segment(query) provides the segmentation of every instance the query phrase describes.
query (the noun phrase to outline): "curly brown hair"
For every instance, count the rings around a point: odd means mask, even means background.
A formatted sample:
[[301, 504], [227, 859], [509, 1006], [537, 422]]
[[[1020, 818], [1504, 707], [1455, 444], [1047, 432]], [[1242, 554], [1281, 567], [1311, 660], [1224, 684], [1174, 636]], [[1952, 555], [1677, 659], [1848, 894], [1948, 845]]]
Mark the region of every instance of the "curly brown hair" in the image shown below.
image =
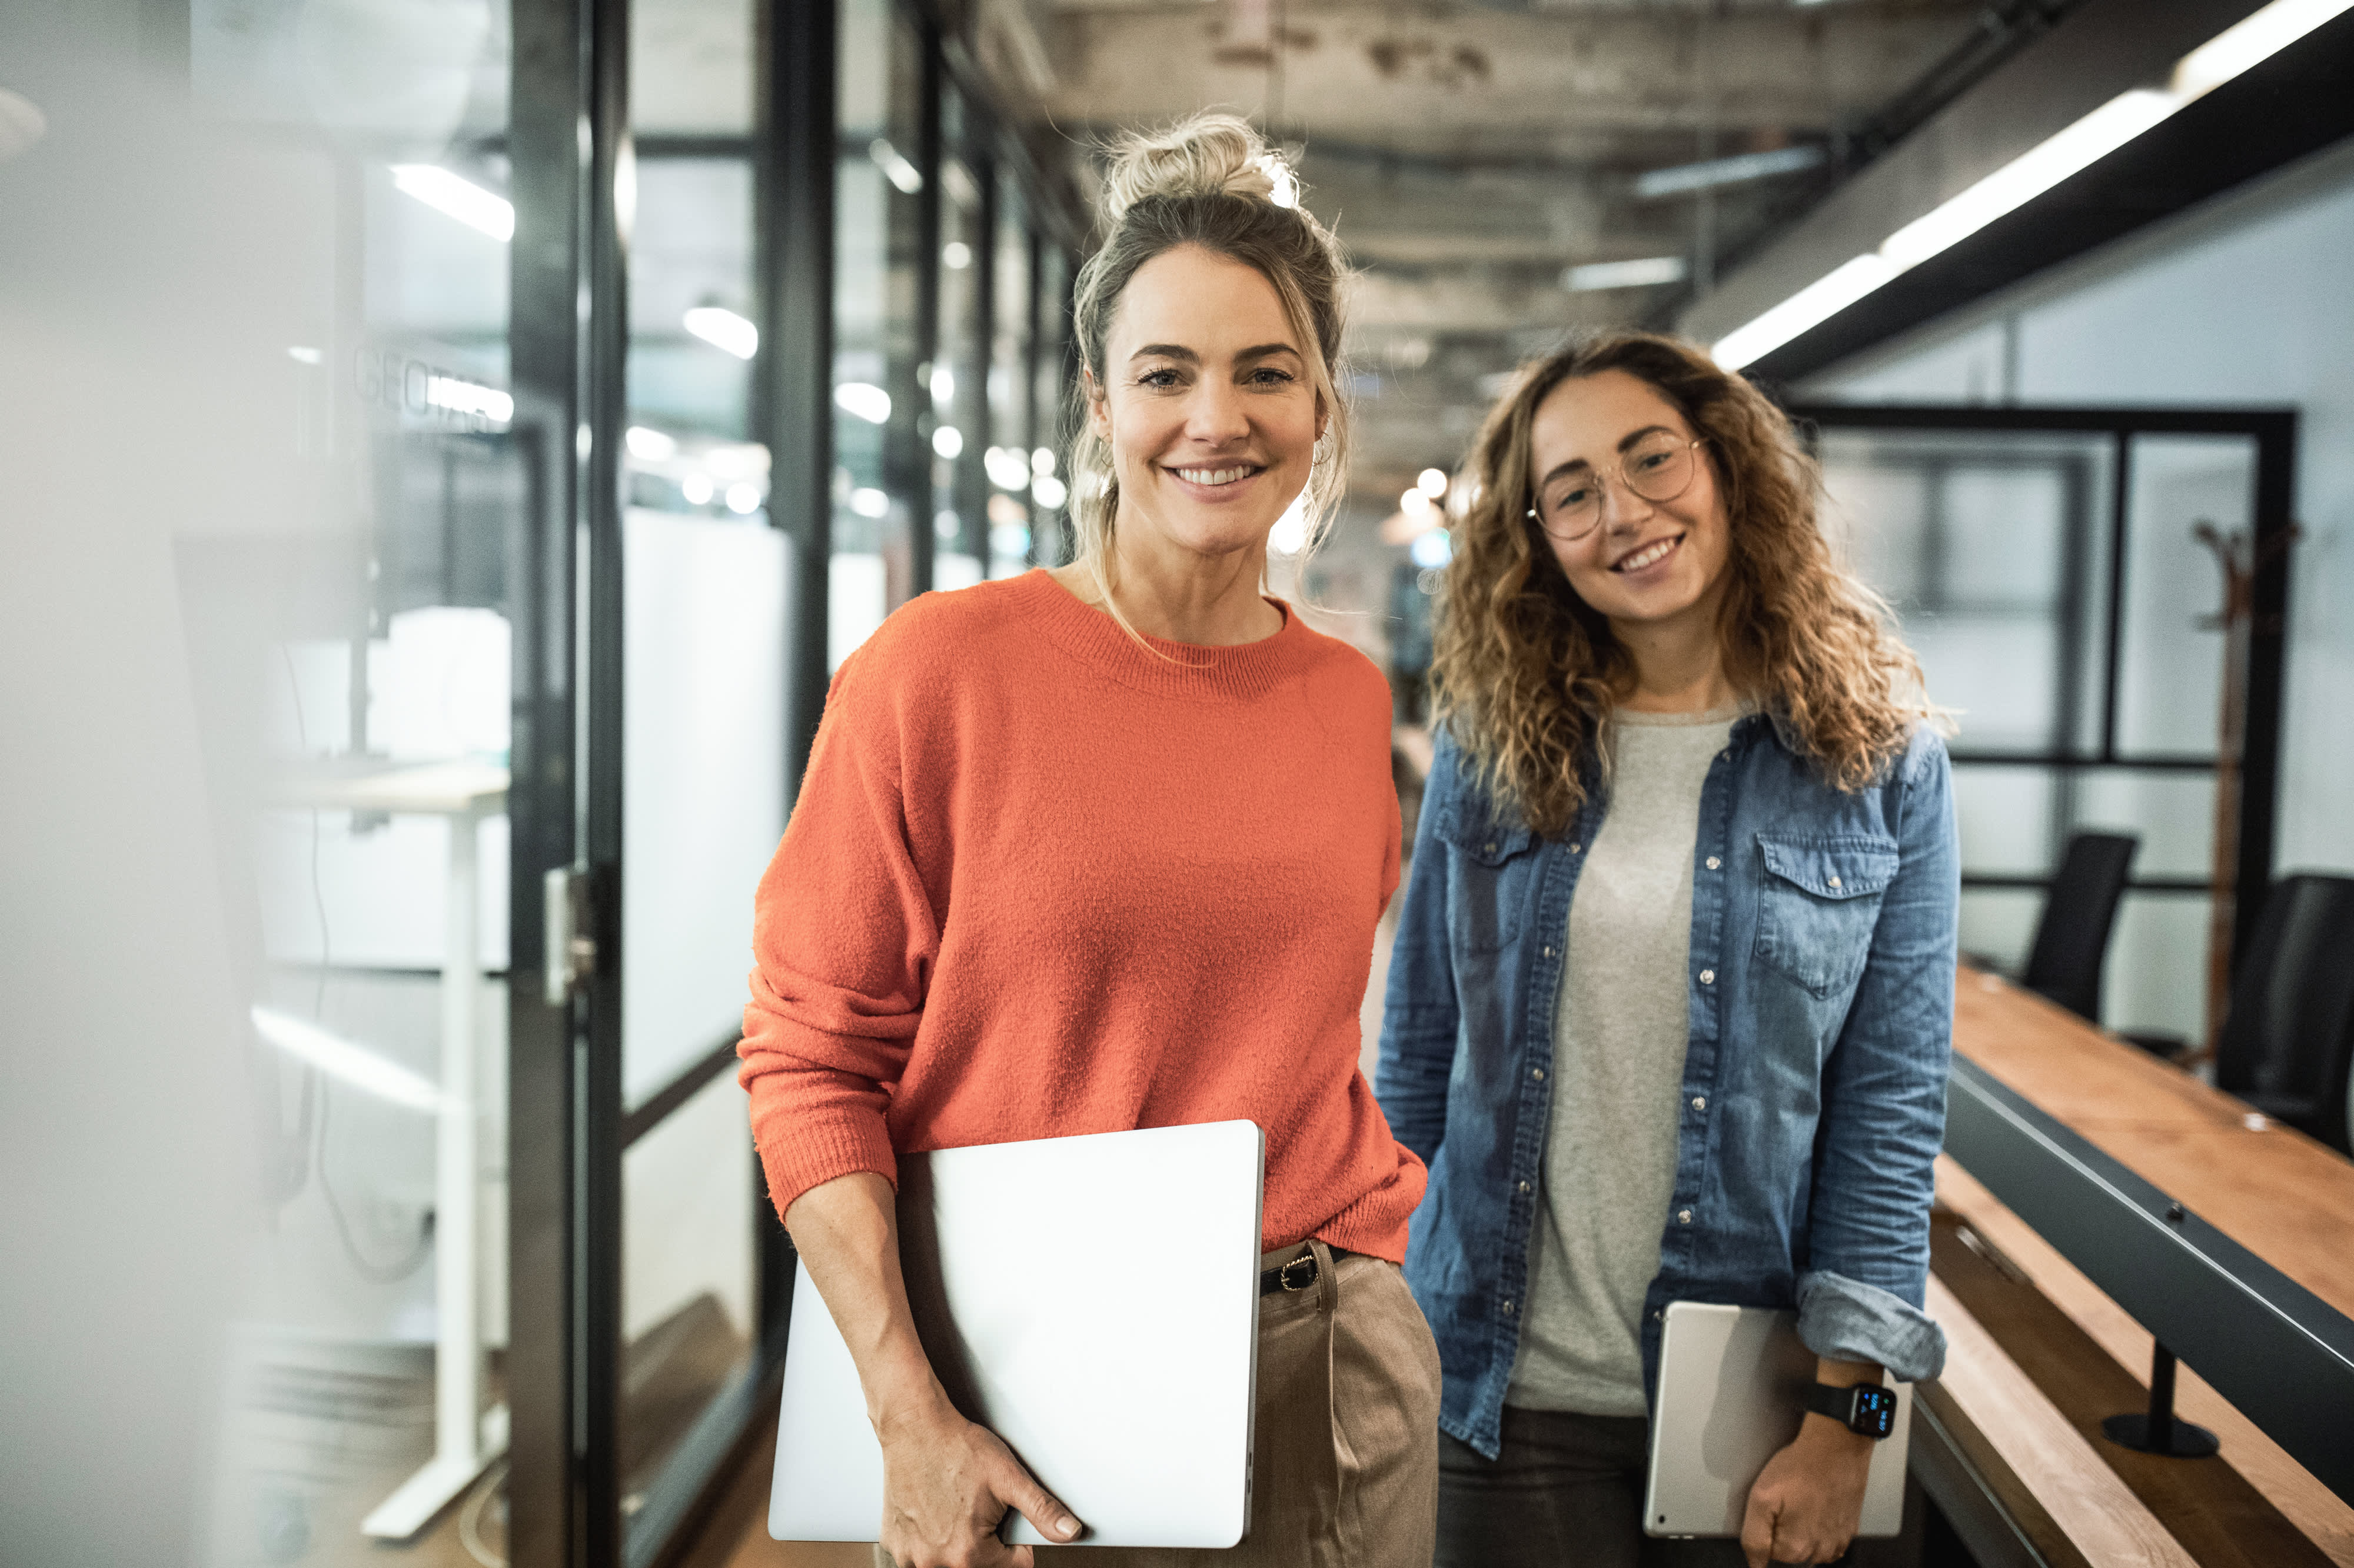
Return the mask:
[[1489, 791], [1540, 834], [1558, 835], [1585, 801], [1583, 768], [1617, 701], [1633, 686], [1633, 661], [1605, 619], [1576, 594], [1528, 510], [1532, 506], [1531, 430], [1536, 409], [1563, 382], [1617, 369], [1658, 390], [1689, 422], [1720, 482], [1730, 543], [1719, 630], [1727, 677], [1769, 714], [1787, 744], [1812, 758], [1833, 787], [1857, 790], [1878, 778], [1929, 709], [1916, 661], [1895, 634], [1887, 604], [1838, 564], [1816, 518], [1820, 472], [1779, 408], [1744, 378], [1719, 368], [1701, 347], [1663, 334], [1619, 330], [1578, 337], [1522, 370], [1483, 422], [1468, 463], [1476, 498], [1454, 530], [1454, 557], [1446, 571], [1432, 675], [1435, 706]]

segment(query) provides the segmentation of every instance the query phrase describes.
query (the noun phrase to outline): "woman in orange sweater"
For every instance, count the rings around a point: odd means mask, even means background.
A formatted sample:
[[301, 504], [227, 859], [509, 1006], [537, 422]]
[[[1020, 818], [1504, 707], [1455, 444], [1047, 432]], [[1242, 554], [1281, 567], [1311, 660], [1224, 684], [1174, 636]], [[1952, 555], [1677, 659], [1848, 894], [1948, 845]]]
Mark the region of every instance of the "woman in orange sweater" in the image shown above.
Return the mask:
[[[896, 1152], [1246, 1118], [1266, 1133], [1263, 1262], [1279, 1283], [1261, 1302], [1252, 1526], [1232, 1563], [1427, 1565], [1435, 1527], [1437, 1356], [1398, 1268], [1426, 1171], [1393, 1138], [1356, 1064], [1374, 926], [1398, 879], [1398, 815], [1388, 767], [1389, 694], [1373, 665], [1261, 592], [1269, 529], [1295, 502], [1321, 514], [1341, 479], [1346, 415], [1333, 389], [1341, 270], [1331, 237], [1297, 204], [1289, 175], [1243, 121], [1211, 115], [1122, 148], [1107, 181], [1107, 241], [1081, 274], [1075, 308], [1086, 422], [1071, 463], [1081, 548], [1074, 565], [910, 602], [840, 668], [788, 832], [759, 892], [742, 1075], [772, 1197], [857, 1363], [886, 1467], [879, 1556], [904, 1568], [1030, 1562], [994, 1533], [1009, 1508], [1056, 1542], [1084, 1530], [993, 1437], [950, 1405], [915, 1334], [899, 1274], [892, 1193]], [[1195, 1553], [1103, 1552], [1111, 1560], [1175, 1562]], [[1111, 1252], [1154, 1244], [1143, 1234], [1097, 1239]]]

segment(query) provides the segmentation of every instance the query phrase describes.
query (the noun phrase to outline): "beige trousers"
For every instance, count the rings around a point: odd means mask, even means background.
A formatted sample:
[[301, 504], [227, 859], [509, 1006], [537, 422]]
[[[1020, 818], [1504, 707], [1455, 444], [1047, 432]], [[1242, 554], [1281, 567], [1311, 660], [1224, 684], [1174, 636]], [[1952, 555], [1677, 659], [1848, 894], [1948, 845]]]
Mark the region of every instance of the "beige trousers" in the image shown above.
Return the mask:
[[[1313, 1250], [1320, 1266], [1317, 1285], [1305, 1291], [1260, 1298], [1252, 1516], [1245, 1541], [1226, 1551], [1071, 1546], [1037, 1549], [1042, 1568], [1428, 1568], [1434, 1554], [1437, 1472], [1437, 1425], [1441, 1372], [1433, 1337], [1396, 1265], [1311, 1243], [1265, 1255], [1265, 1268]], [[896, 1568], [878, 1545], [875, 1568]]]

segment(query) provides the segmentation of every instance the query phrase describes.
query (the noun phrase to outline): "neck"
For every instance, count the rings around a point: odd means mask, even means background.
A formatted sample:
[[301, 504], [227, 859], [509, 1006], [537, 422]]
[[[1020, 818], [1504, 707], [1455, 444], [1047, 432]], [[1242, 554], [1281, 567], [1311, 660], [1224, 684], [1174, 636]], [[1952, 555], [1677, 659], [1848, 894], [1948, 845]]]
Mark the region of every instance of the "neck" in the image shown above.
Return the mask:
[[1729, 706], [1740, 694], [1725, 673], [1713, 605], [1705, 600], [1683, 615], [1658, 622], [1612, 622], [1613, 632], [1630, 655], [1634, 669], [1633, 689], [1622, 698], [1622, 706], [1632, 712], [1694, 715]]
[[[1281, 631], [1284, 617], [1259, 591], [1265, 570], [1265, 545], [1216, 556], [1203, 555], [1147, 536], [1141, 529], [1115, 528], [1115, 547], [1104, 565], [1113, 606], [1138, 632], [1164, 640], [1200, 646], [1231, 646], [1259, 641]], [[1084, 563], [1052, 569], [1055, 579], [1084, 602], [1104, 609], [1103, 587]]]

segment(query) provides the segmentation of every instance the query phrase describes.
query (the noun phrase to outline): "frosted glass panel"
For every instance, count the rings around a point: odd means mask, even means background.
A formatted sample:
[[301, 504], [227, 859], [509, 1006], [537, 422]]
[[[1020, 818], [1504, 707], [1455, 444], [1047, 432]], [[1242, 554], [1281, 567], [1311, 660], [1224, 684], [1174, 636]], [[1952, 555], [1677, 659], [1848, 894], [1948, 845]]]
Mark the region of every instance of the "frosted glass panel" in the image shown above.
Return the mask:
[[1932, 700], [1957, 712], [1964, 749], [2041, 752], [2083, 744], [2090, 737], [2098, 686], [2098, 628], [2094, 608], [2103, 511], [2113, 460], [2108, 438], [2000, 432], [1833, 430], [1824, 433], [1819, 452], [1829, 500], [1825, 528], [1858, 574], [1891, 602], [1924, 670]]
[[2205, 622], [2221, 605], [2221, 576], [2211, 552], [2192, 538], [2193, 525], [2204, 520], [2227, 534], [2251, 527], [2255, 444], [2244, 437], [2144, 436], [2135, 440], [2125, 589], [2126, 609], [2119, 686], [2118, 744], [2122, 752], [2212, 754], [2218, 739], [2224, 639]]
[[783, 688], [789, 560], [784, 535], [766, 526], [632, 509], [625, 520], [625, 717], [623, 958], [623, 1090], [626, 1103], [637, 1106], [690, 1063], [737, 1034], [747, 996], [753, 892], [781, 836], [783, 817]]
[[2047, 770], [2006, 767], [1962, 768], [1953, 776], [1964, 873], [1980, 874], [2041, 875], [2049, 869], [2055, 780]]
[[2136, 832], [2141, 841], [2134, 868], [2136, 878], [2206, 879], [2212, 872], [2214, 785], [2211, 774], [2119, 770], [2087, 770], [2078, 780], [2073, 821], [2081, 827]]

